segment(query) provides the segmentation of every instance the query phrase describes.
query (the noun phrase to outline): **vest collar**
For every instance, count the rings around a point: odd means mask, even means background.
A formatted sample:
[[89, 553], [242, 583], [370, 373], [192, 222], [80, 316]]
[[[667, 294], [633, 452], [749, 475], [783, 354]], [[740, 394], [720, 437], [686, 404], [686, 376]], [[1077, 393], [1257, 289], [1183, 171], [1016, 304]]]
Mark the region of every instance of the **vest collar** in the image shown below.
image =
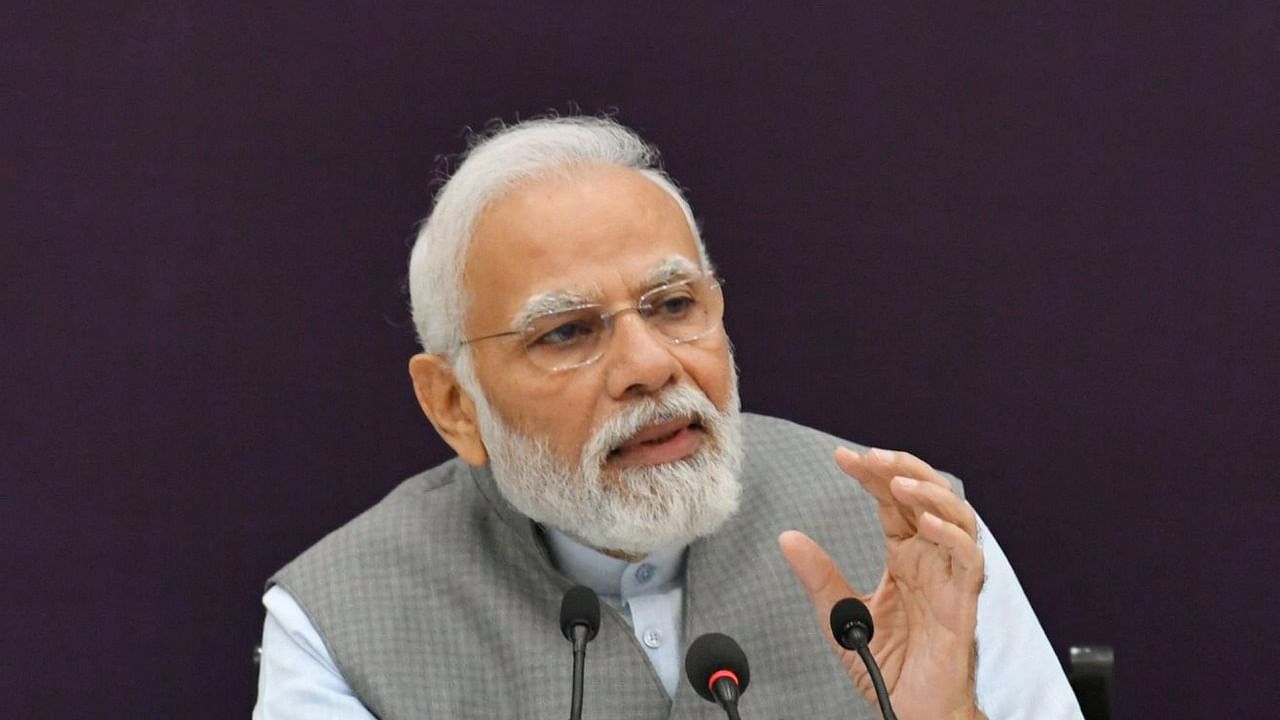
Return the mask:
[[520, 549], [545, 566], [554, 567], [554, 563], [538, 526], [529, 518], [521, 513], [505, 499], [496, 485], [490, 466], [487, 464], [483, 466], [468, 466], [471, 477], [480, 495], [503, 523], [508, 526], [520, 541], [516, 543]]

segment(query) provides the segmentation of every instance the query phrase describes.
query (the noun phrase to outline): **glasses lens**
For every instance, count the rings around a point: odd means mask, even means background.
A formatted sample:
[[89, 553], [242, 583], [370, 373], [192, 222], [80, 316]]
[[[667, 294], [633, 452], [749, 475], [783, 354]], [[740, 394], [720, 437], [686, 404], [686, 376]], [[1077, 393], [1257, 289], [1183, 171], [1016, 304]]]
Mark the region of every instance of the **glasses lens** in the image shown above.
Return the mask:
[[532, 362], [547, 370], [557, 370], [582, 364], [594, 358], [598, 353], [604, 339], [605, 331], [599, 306], [587, 306], [543, 315], [532, 320], [525, 332], [526, 351]]
[[647, 319], [652, 326], [673, 341], [684, 342], [696, 339], [709, 331], [720, 321], [723, 310], [723, 300], [718, 284], [712, 278], [701, 278], [673, 284], [653, 291], [642, 298], [640, 304]]

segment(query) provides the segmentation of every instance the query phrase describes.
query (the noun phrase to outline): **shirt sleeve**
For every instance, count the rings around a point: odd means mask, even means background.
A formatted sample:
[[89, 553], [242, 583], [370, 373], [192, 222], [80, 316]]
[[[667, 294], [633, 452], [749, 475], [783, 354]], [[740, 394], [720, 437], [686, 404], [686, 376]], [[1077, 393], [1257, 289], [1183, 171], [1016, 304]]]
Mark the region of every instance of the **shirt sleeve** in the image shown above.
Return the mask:
[[267, 611], [263, 632], [259, 676], [258, 698], [252, 716], [254, 720], [375, 720], [374, 716], [353, 693], [330, 656], [321, 637], [301, 607], [289, 593], [279, 586], [272, 586], [262, 598]]
[[979, 541], [984, 554], [986, 580], [979, 596], [976, 636], [978, 652], [976, 675], [976, 692], [980, 707], [990, 720], [1082, 720], [1083, 715], [1058, 659], [1040, 625], [1006, 557], [993, 536], [979, 518]]

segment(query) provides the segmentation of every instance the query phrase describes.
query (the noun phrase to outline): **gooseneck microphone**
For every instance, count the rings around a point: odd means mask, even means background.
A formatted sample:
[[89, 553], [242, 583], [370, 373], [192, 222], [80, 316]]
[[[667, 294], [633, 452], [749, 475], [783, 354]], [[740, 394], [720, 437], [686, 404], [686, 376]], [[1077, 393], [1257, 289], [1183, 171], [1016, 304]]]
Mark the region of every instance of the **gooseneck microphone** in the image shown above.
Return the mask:
[[891, 705], [889, 695], [879, 668], [869, 649], [869, 643], [874, 633], [874, 626], [870, 612], [866, 605], [858, 599], [850, 597], [839, 600], [832, 609], [830, 615], [830, 623], [833, 636], [838, 643], [846, 649], [856, 651], [866, 667], [874, 688], [884, 720], [897, 720]]
[[586, 586], [573, 586], [563, 596], [560, 613], [560, 625], [562, 633], [573, 645], [573, 671], [570, 720], [580, 720], [582, 709], [583, 683], [586, 644], [596, 637], [600, 622], [600, 609], [598, 595]]
[[695, 691], [704, 699], [719, 704], [725, 711], [730, 720], [741, 720], [736, 705], [749, 684], [750, 672], [747, 658], [738, 643], [728, 636], [720, 633], [707, 633], [694, 640], [687, 651], [685, 661], [686, 674]]

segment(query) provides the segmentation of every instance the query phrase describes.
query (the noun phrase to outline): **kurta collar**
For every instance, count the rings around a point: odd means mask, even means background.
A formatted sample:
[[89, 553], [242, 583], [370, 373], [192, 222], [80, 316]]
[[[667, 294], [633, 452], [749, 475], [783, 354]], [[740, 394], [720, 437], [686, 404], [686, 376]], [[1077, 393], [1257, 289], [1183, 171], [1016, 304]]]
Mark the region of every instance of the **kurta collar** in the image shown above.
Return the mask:
[[619, 597], [623, 599], [652, 592], [668, 585], [682, 574], [685, 550], [684, 546], [656, 551], [641, 559], [632, 562], [612, 557], [579, 542], [558, 530], [547, 528], [545, 534], [552, 559], [560, 571], [574, 581], [592, 588], [597, 594]]

